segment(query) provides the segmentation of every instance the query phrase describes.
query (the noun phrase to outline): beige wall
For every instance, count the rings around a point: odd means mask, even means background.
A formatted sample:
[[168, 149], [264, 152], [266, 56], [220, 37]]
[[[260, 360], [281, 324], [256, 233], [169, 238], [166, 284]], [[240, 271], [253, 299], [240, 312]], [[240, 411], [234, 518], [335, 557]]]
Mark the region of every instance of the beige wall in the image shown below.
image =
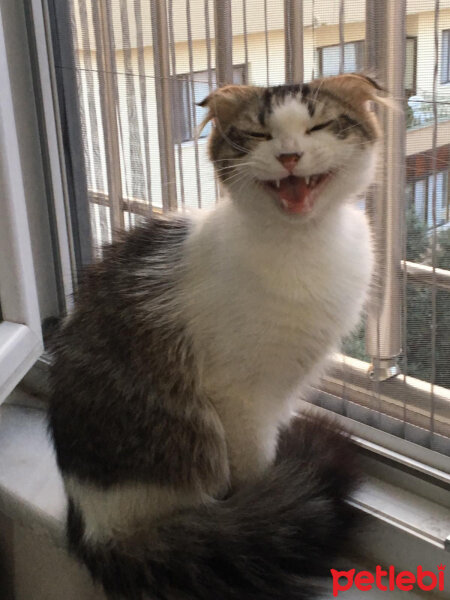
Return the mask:
[[[431, 12], [417, 14], [417, 21], [418, 52], [417, 71], [417, 88], [419, 92], [431, 94], [433, 85], [434, 51], [434, 13]], [[442, 35], [441, 30], [450, 29], [450, 9], [440, 10], [439, 21], [439, 45], [441, 45]], [[438, 85], [437, 94], [446, 96], [450, 99], [450, 84], [440, 85], [440, 73], [441, 65], [439, 60]]]
[[[284, 0], [246, 0], [247, 12], [247, 30], [250, 34], [263, 31], [265, 26], [264, 6], [267, 5], [267, 27], [269, 31], [284, 29]], [[313, 7], [314, 9], [314, 24], [316, 28], [328, 25], [336, 25], [339, 21], [340, 0], [303, 0], [303, 21], [306, 28], [311, 27], [313, 23]], [[168, 5], [172, 5], [175, 35], [175, 42], [187, 41], [186, 0], [167, 0]], [[192, 37], [195, 40], [205, 39], [205, 0], [190, 0], [190, 6]], [[362, 23], [365, 18], [365, 0], [345, 0], [345, 23]], [[140, 21], [144, 36], [144, 45], [152, 45], [150, 2], [141, 0], [141, 10]], [[110, 4], [116, 47], [122, 48], [121, 24], [122, 14], [119, 0], [111, 0]], [[243, 31], [243, 0], [232, 0], [232, 24], [234, 35], [241, 35]], [[407, 0], [407, 15], [417, 14], [434, 10], [435, 0]], [[136, 47], [136, 15], [133, 2], [128, 2], [128, 12], [131, 45]], [[80, 23], [79, 0], [71, 0], [77, 32], [76, 45], [82, 49], [82, 37]], [[208, 0], [211, 34], [214, 38], [214, 0]], [[450, 8], [450, 0], [440, 0], [440, 11]], [[87, 13], [91, 13], [92, 0], [83, 0]]]

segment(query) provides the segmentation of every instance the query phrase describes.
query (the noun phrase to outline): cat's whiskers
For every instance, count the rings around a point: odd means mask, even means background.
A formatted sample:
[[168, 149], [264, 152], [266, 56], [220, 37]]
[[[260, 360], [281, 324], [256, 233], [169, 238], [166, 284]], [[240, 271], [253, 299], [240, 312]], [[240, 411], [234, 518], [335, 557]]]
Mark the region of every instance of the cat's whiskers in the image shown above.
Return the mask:
[[[236, 187], [236, 182], [233, 182], [234, 190], [234, 194], [236, 195], [240, 195], [240, 194], [245, 187], [252, 180], [245, 179], [244, 177], [244, 179], [240, 181], [240, 185], [237, 186], [239, 187]], [[239, 185], [239, 181], [237, 182]]]
[[233, 181], [238, 181], [242, 178], [246, 178], [248, 174], [244, 171], [238, 171], [236, 172], [230, 173], [228, 176], [225, 172], [225, 174], [222, 174], [222, 180], [225, 184], [229, 183]]
[[247, 179], [247, 174], [244, 172], [240, 172], [232, 174], [228, 177], [223, 179], [224, 184], [228, 184], [232, 182], [235, 183], [245, 179]]
[[230, 165], [226, 165], [216, 168], [216, 171], [219, 172], [224, 171], [222, 170], [236, 169], [240, 167], [255, 166], [256, 166], [254, 162], [255, 161], [246, 161], [248, 162], [243, 162]]
[[[356, 123], [352, 125], [350, 125], [343, 129], [340, 129], [339, 133], [343, 133], [347, 131], [360, 126], [363, 124], [372, 120], [372, 117], [368, 117], [364, 119], [361, 119]], [[368, 143], [372, 144], [374, 143], [370, 140], [368, 140]]]
[[222, 127], [219, 119], [216, 119], [216, 125], [219, 130], [221, 135], [226, 142], [235, 149], [246, 154], [250, 153], [249, 152], [249, 149], [243, 147], [238, 144], [229, 138]]
[[239, 161], [242, 161], [242, 158], [238, 157], [228, 157], [224, 158], [217, 158], [212, 161], [214, 165], [215, 164], [219, 162], [228, 162], [235, 161], [239, 163]]

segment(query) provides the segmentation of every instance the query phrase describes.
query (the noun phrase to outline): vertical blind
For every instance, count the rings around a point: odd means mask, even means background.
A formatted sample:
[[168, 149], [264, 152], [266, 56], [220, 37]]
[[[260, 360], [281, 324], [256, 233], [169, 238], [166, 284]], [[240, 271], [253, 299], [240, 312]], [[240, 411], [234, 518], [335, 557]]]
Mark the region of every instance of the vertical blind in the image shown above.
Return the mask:
[[204, 111], [195, 104], [215, 87], [228, 82], [270, 85], [305, 81], [324, 75], [365, 70], [378, 78], [404, 110], [381, 113], [386, 145], [377, 183], [359, 203], [371, 219], [379, 257], [377, 284], [365, 318], [355, 333], [343, 343], [343, 349], [321, 386], [324, 393], [315, 402], [440, 452], [450, 453], [450, 171], [450, 1], [426, 0], [272, 0], [71, 0], [61, 3], [49, 0], [53, 19], [53, 36], [63, 131], [72, 184], [72, 203], [90, 224], [91, 237], [79, 236], [79, 243], [92, 249], [95, 259], [101, 256], [103, 244], [113, 241], [119, 229], [128, 229], [151, 214], [170, 210], [213, 209], [221, 194], [206, 152], [206, 138], [195, 136]]

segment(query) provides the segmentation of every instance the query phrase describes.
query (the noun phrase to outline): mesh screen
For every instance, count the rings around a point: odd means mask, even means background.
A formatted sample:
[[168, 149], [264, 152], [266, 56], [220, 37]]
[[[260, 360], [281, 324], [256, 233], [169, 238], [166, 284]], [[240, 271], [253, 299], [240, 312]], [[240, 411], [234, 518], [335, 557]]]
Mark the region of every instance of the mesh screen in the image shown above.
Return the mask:
[[[449, 452], [450, 412], [450, 220], [449, 208], [450, 128], [450, 1], [407, 0], [403, 16], [398, 10], [391, 25], [381, 22], [380, 5], [403, 5], [402, 1], [396, 3], [354, 0], [312, 0], [306, 1], [268, 0], [145, 0], [69, 0], [74, 52], [74, 65], [61, 64], [56, 67], [76, 71], [93, 244], [98, 256], [103, 243], [111, 241], [119, 228], [130, 228], [153, 211], [199, 207], [211, 210], [221, 195], [206, 153], [206, 138], [194, 135], [204, 110], [195, 105], [222, 80], [261, 85], [276, 85], [303, 75], [304, 82], [319, 76], [370, 69], [376, 76], [381, 61], [389, 82], [401, 71], [395, 94], [404, 111], [385, 125], [394, 159], [385, 160], [380, 187], [391, 195], [388, 206], [378, 199], [376, 188], [360, 201], [361, 210], [368, 210], [378, 226], [376, 234], [383, 256], [380, 272], [385, 296], [372, 311], [369, 330], [364, 319], [354, 334], [343, 343], [343, 355], [323, 387], [338, 403], [341, 412], [443, 452]], [[396, 362], [401, 372], [394, 379], [384, 380]], [[394, 54], [384, 51], [390, 40], [399, 47]], [[376, 367], [372, 380], [367, 375], [368, 363]], [[393, 347], [398, 336], [398, 351], [387, 357]]]

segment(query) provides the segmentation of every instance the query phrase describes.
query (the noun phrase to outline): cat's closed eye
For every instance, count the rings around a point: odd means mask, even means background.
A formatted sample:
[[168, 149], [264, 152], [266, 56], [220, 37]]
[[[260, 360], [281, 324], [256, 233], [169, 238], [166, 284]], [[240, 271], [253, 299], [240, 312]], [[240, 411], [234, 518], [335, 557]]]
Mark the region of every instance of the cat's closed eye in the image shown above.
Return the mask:
[[321, 130], [327, 127], [333, 123], [334, 122], [333, 120], [329, 120], [329, 121], [324, 122], [316, 125], [309, 129], [308, 129], [306, 133], [309, 134], [313, 132]]
[[260, 139], [271, 140], [273, 139], [271, 134], [263, 132], [257, 132], [249, 131], [246, 130], [241, 133], [249, 137], [254, 138]]

